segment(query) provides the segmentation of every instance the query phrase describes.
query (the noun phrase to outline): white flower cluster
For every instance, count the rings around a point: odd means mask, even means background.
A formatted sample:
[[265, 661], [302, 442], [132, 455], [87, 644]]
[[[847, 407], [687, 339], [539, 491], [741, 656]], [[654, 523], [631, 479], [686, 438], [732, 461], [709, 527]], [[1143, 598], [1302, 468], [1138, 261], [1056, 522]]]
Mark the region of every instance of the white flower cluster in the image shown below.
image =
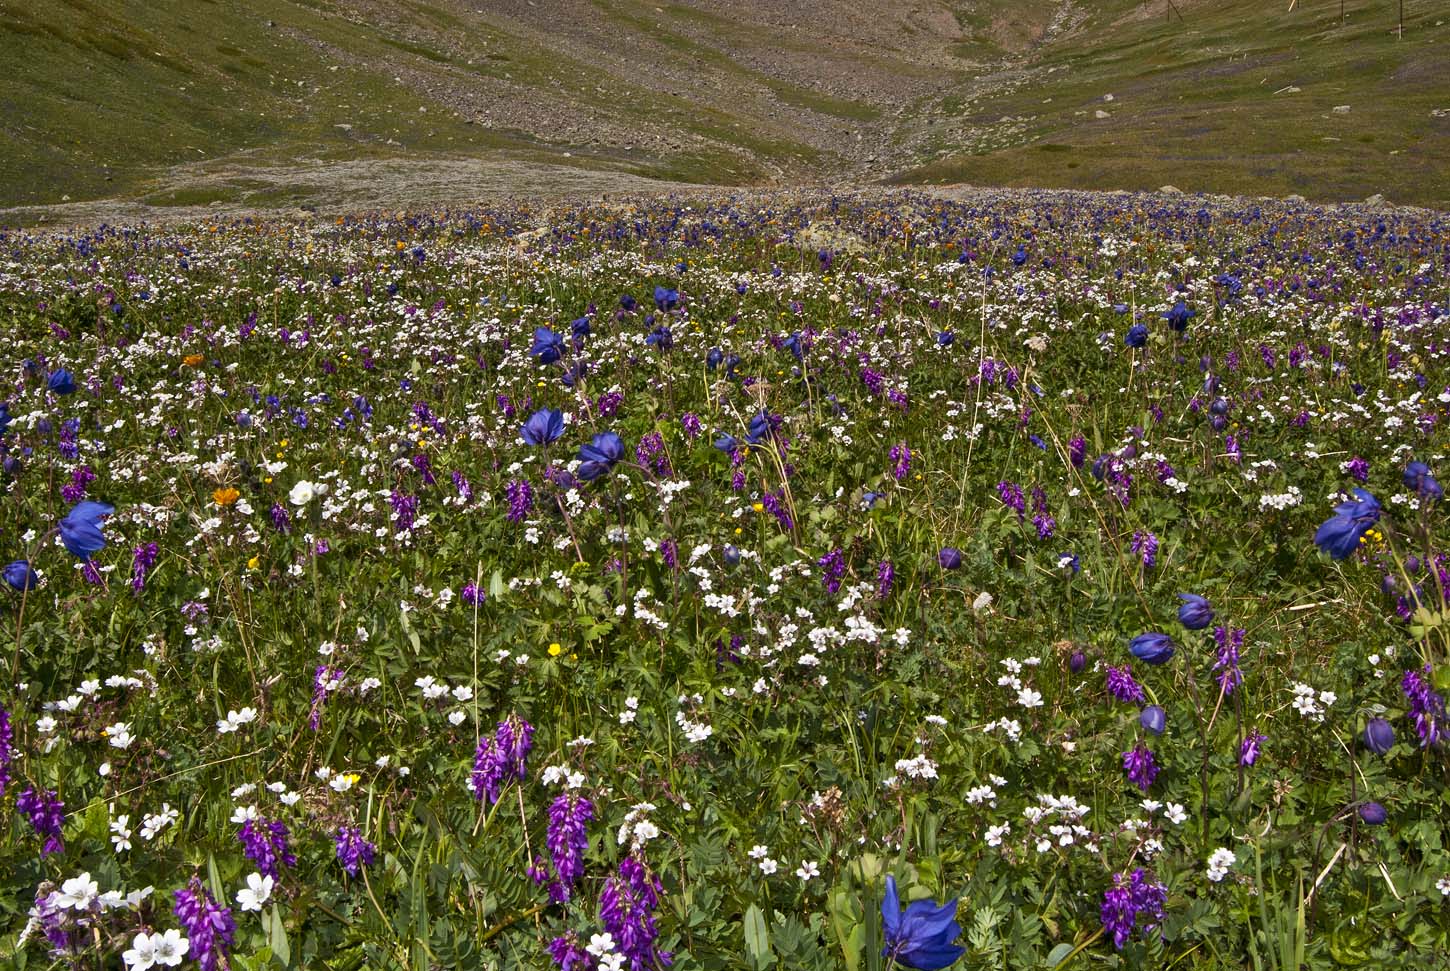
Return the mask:
[[1235, 854], [1232, 850], [1225, 848], [1215, 849], [1208, 859], [1206, 875], [1208, 880], [1216, 883], [1222, 881], [1235, 861]]
[[1294, 699], [1292, 705], [1303, 717], [1311, 719], [1317, 722], [1323, 722], [1326, 709], [1336, 701], [1337, 697], [1334, 692], [1326, 691], [1317, 692], [1310, 686], [1299, 681], [1292, 688]]

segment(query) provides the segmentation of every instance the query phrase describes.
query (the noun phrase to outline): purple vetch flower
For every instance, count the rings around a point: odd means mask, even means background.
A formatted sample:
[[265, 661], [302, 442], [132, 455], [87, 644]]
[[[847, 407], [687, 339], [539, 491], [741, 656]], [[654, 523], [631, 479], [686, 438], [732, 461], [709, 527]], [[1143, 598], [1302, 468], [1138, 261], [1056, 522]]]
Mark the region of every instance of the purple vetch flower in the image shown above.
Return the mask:
[[465, 605], [472, 606], [476, 606], [482, 603], [485, 598], [485, 596], [479, 588], [476, 583], [470, 582], [463, 586], [460, 592], [460, 598]]
[[10, 713], [4, 708], [0, 706], [0, 799], [3, 797], [11, 780], [10, 769], [14, 757], [13, 736]]
[[781, 494], [776, 492], [770, 492], [762, 496], [762, 504], [766, 511], [770, 512], [777, 520], [783, 529], [789, 531], [794, 529], [794, 521], [782, 501]]
[[562, 971], [589, 971], [594, 965], [593, 959], [574, 933], [570, 932], [566, 935], [553, 938], [548, 946], [552, 958]]
[[1427, 664], [1423, 669], [1423, 675], [1413, 670], [1406, 670], [1402, 676], [1401, 689], [1408, 703], [1408, 714], [1414, 722], [1422, 747], [1429, 747], [1442, 741], [1450, 732], [1450, 726], [1446, 722], [1446, 709], [1443, 697], [1434, 691], [1428, 679], [1431, 674], [1431, 667]]
[[687, 412], [681, 418], [681, 426], [687, 437], [692, 441], [700, 436], [703, 432], [703, 426], [698, 416], [693, 413]]
[[132, 590], [138, 593], [144, 590], [149, 572], [155, 565], [159, 558], [159, 545], [153, 542], [148, 542], [135, 547], [133, 551], [133, 576], [131, 582]]
[[533, 490], [527, 479], [513, 479], [506, 485], [506, 496], [508, 503], [507, 519], [511, 522], [517, 523], [526, 519], [533, 506]]
[[1072, 465], [1076, 468], [1081, 468], [1085, 462], [1086, 450], [1086, 440], [1081, 436], [1074, 436], [1069, 443], [1069, 458]]
[[1239, 759], [1240, 764], [1244, 766], [1252, 766], [1256, 761], [1260, 753], [1262, 744], [1267, 740], [1267, 736], [1259, 733], [1250, 733], [1244, 740], [1242, 744]]
[[336, 857], [350, 877], [357, 877], [363, 867], [372, 865], [375, 860], [376, 845], [364, 839], [359, 828], [355, 826], [339, 826], [335, 836]]
[[341, 668], [335, 668], [325, 665], [320, 665], [314, 671], [314, 688], [308, 725], [310, 729], [315, 732], [319, 729], [323, 709], [329, 694], [341, 686], [343, 672]]
[[26, 817], [36, 835], [45, 838], [41, 852], [42, 857], [64, 849], [61, 837], [64, 817], [64, 804], [53, 790], [39, 790], [30, 786], [16, 798], [15, 806], [18, 812]]
[[847, 567], [843, 551], [839, 547], [819, 558], [818, 566], [822, 568], [822, 583], [833, 596], [838, 592]]
[[294, 867], [297, 861], [289, 846], [289, 834], [287, 826], [280, 821], [269, 821], [261, 816], [243, 821], [236, 838], [243, 844], [244, 856], [255, 864], [261, 874], [275, 878], [279, 876], [280, 866]]
[[1146, 916], [1148, 920], [1141, 926], [1144, 933], [1159, 928], [1165, 917], [1164, 910], [1167, 891], [1164, 885], [1155, 881], [1140, 867], [1130, 875], [1115, 874], [1113, 887], [1106, 892], [1100, 910], [1100, 917], [1105, 932], [1112, 938], [1115, 949], [1120, 950], [1125, 946], [1138, 926], [1140, 917]]
[[1157, 536], [1150, 531], [1135, 531], [1129, 549], [1135, 554], [1140, 554], [1143, 568], [1150, 569], [1155, 566], [1159, 543]]
[[1141, 790], [1146, 793], [1158, 774], [1159, 770], [1152, 753], [1143, 742], [1138, 742], [1133, 749], [1123, 753], [1123, 765], [1129, 780]]
[[188, 957], [197, 961], [201, 971], [215, 971], [229, 966], [228, 955], [232, 946], [236, 928], [230, 909], [219, 905], [201, 883], [199, 877], [193, 876], [187, 887], [174, 893], [174, 913], [178, 918], [189, 941]]
[[660, 542], [659, 547], [659, 552], [667, 567], [673, 571], [678, 569], [679, 564], [678, 559], [678, 546], [674, 539], [668, 538]]
[[451, 478], [460, 499], [464, 502], [470, 502], [473, 498], [473, 489], [468, 479], [460, 471], [452, 471]]
[[589, 799], [571, 792], [558, 795], [550, 807], [546, 843], [549, 850], [555, 876], [548, 889], [551, 902], [560, 903], [570, 899], [574, 887], [584, 872], [584, 855], [588, 847], [587, 823], [594, 819], [594, 807]]
[[1368, 481], [1370, 466], [1367, 460], [1359, 456], [1356, 456], [1342, 465], [1343, 470], [1355, 480], [1362, 483]]
[[75, 469], [72, 473], [70, 482], [63, 486], [61, 491], [62, 499], [69, 504], [75, 504], [85, 497], [88, 485], [96, 478], [95, 474], [87, 464]]
[[1026, 502], [1025, 497], [1020, 486], [1012, 482], [1004, 480], [998, 483], [996, 488], [1000, 501], [1008, 508], [1016, 512], [1019, 522], [1023, 521], [1025, 517]]
[[599, 917], [606, 931], [612, 935], [618, 951], [628, 959], [631, 971], [642, 971], [672, 964], [672, 954], [655, 950], [655, 943], [659, 933], [655, 913], [663, 887], [644, 862], [631, 854], [621, 861], [617, 871], [606, 879], [599, 901]]
[[893, 476], [896, 481], [902, 481], [911, 470], [912, 451], [906, 443], [898, 443], [889, 449], [889, 457], [893, 464]]
[[395, 528], [398, 533], [403, 533], [411, 531], [416, 523], [418, 506], [418, 498], [413, 495], [402, 493], [394, 489], [390, 491], [389, 500], [392, 510], [392, 519], [395, 524]]
[[270, 511], [270, 519], [275, 530], [284, 534], [290, 532], [291, 524], [291, 520], [290, 515], [284, 506], [279, 503], [274, 503]]
[[1141, 703], [1146, 699], [1143, 690], [1134, 679], [1128, 664], [1121, 667], [1108, 667], [1106, 674], [1106, 685], [1109, 692], [1117, 701], [1128, 703]]
[[1212, 669], [1218, 673], [1216, 677], [1225, 696], [1231, 695], [1236, 687], [1242, 684], [1244, 679], [1239, 664], [1239, 653], [1246, 631], [1240, 628], [1229, 631], [1222, 626], [1216, 626], [1212, 634], [1218, 646], [1218, 657]]
[[653, 470], [656, 475], [662, 478], [667, 478], [671, 476], [672, 472], [665, 448], [662, 434], [655, 432], [642, 436], [636, 448], [636, 460], [639, 465]]
[[530, 723], [512, 713], [508, 718], [498, 723], [495, 734], [481, 738], [476, 749], [473, 770], [468, 785], [477, 800], [487, 798], [489, 803], [496, 803], [504, 786], [511, 782], [522, 782], [526, 777], [526, 759], [531, 748], [534, 729]]
[[884, 599], [890, 594], [895, 577], [893, 564], [888, 560], [883, 560], [878, 564], [877, 573], [877, 599]]

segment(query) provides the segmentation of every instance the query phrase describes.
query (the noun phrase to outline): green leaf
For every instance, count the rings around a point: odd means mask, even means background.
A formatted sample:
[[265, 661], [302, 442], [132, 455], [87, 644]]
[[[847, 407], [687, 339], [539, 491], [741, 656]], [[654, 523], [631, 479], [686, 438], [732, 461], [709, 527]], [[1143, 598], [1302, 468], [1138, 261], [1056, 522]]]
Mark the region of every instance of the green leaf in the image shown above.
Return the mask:
[[274, 904], [270, 911], [269, 928], [269, 941], [271, 949], [276, 958], [284, 967], [290, 964], [291, 953], [280, 904]]
[[755, 968], [760, 969], [768, 967], [776, 961], [771, 949], [770, 934], [762, 909], [757, 905], [753, 904], [747, 909], [744, 920], [744, 930], [746, 953]]

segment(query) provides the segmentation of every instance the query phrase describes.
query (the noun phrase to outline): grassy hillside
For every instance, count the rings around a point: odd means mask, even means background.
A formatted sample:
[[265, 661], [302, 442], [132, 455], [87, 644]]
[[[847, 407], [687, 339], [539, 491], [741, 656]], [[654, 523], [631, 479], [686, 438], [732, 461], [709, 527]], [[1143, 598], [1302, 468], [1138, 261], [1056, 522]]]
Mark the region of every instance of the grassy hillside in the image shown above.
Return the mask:
[[[1379, 191], [1395, 201], [1450, 206], [1450, 57], [1450, 4], [1409, 3], [1404, 39], [1392, 34], [1394, 6], [1377, 0], [1348, 3], [1345, 23], [1335, 1], [1263, 8], [1257, 0], [1179, 1], [1180, 18], [1164, 18], [1165, 4], [1112, 0], [1092, 4], [1044, 0], [869, 4], [851, 0], [811, 0], [785, 5], [748, 0], [225, 0], [0, 0], [0, 61], [9, 82], [0, 88], [0, 207], [113, 197], [160, 205], [345, 206], [363, 201], [355, 187], [401, 163], [487, 166], [490, 186], [525, 192], [554, 190], [543, 173], [584, 169], [599, 184], [639, 185], [638, 178], [731, 185], [808, 182], [958, 182], [1105, 188], [1182, 188], [1351, 200]], [[384, 186], [402, 205], [416, 197], [405, 181]], [[353, 166], [330, 192], [326, 166]]]

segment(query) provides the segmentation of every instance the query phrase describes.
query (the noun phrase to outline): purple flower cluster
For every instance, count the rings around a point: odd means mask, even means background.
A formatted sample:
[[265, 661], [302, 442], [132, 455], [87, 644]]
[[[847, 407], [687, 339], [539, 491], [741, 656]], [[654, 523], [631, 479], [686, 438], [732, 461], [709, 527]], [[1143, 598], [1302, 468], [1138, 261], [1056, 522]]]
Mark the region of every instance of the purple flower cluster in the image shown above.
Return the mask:
[[642, 436], [636, 448], [636, 460], [641, 466], [652, 469], [656, 476], [663, 478], [671, 477], [672, 472], [665, 449], [662, 435], [655, 432]]
[[1130, 544], [1130, 549], [1133, 553], [1141, 556], [1142, 564], [1146, 570], [1155, 567], [1159, 543], [1158, 538], [1150, 531], [1136, 531]]
[[360, 829], [355, 826], [339, 826], [335, 837], [336, 857], [349, 876], [356, 877], [364, 866], [370, 866], [374, 862], [376, 846], [362, 837]]
[[511, 781], [522, 782], [526, 776], [526, 758], [532, 746], [533, 725], [514, 714], [498, 724], [495, 734], [480, 739], [475, 753], [474, 766], [468, 786], [478, 800], [487, 797], [488, 803], [496, 803], [503, 787]]
[[1026, 502], [1024, 494], [1019, 484], [1004, 480], [996, 485], [998, 496], [1003, 505], [1016, 512], [1020, 523], [1025, 519]]
[[775, 492], [764, 494], [761, 500], [765, 510], [771, 513], [777, 520], [783, 529], [788, 531], [794, 529], [794, 523], [788, 511], [781, 500], [781, 496]]
[[148, 542], [135, 547], [133, 551], [133, 576], [131, 582], [132, 590], [138, 593], [144, 590], [147, 578], [150, 571], [155, 565], [159, 558], [159, 546], [153, 542]]
[[280, 866], [292, 867], [296, 865], [296, 857], [289, 847], [289, 830], [282, 821], [270, 821], [262, 817], [243, 821], [236, 838], [242, 843], [244, 856], [253, 862], [261, 874], [275, 878], [279, 876]]
[[573, 932], [566, 935], [556, 937], [549, 943], [549, 950], [553, 959], [562, 971], [588, 971], [593, 965], [592, 958]]
[[461, 500], [465, 502], [470, 502], [473, 498], [473, 488], [467, 477], [460, 472], [455, 470], [451, 474], [451, 480]]
[[412, 530], [417, 518], [418, 500], [416, 496], [400, 492], [395, 489], [390, 492], [389, 500], [393, 513], [393, 519], [396, 531], [400, 533], [408, 532]]
[[14, 755], [13, 740], [13, 730], [9, 712], [0, 706], [0, 797], [4, 796], [11, 779], [10, 770]]
[[175, 891], [173, 912], [178, 918], [189, 941], [188, 957], [197, 962], [202, 971], [214, 971], [228, 966], [227, 958], [235, 936], [236, 925], [229, 908], [220, 906], [202, 885], [200, 879], [194, 876], [185, 889]]
[[289, 514], [285, 508], [279, 503], [274, 503], [270, 511], [270, 519], [275, 530], [284, 534], [290, 532], [291, 524], [291, 519]]
[[822, 569], [822, 583], [833, 596], [838, 592], [847, 568], [844, 553], [840, 548], [836, 548], [827, 554], [819, 558], [817, 562]]
[[335, 690], [333, 682], [340, 679], [343, 673], [341, 669], [336, 669], [326, 665], [320, 665], [315, 669], [314, 678], [314, 688], [309, 719], [309, 728], [314, 732], [319, 729], [322, 711], [331, 690]]
[[61, 494], [64, 501], [69, 504], [75, 504], [85, 497], [88, 485], [96, 478], [95, 474], [87, 464], [73, 470], [70, 482], [62, 487]]
[[1104, 930], [1112, 939], [1116, 950], [1122, 950], [1138, 926], [1140, 917], [1146, 918], [1141, 927], [1145, 933], [1159, 928], [1165, 917], [1164, 910], [1167, 892], [1164, 885], [1153, 880], [1143, 868], [1136, 868], [1130, 876], [1123, 874], [1115, 874], [1113, 887], [1106, 892], [1099, 912]]
[[533, 491], [530, 483], [526, 480], [515, 479], [510, 481], [505, 488], [508, 505], [507, 519], [511, 522], [517, 523], [526, 519], [533, 506]]
[[1218, 673], [1216, 677], [1225, 696], [1232, 695], [1234, 689], [1243, 683], [1243, 677], [1239, 662], [1239, 654], [1246, 632], [1243, 628], [1236, 628], [1231, 631], [1222, 626], [1215, 626], [1213, 635], [1218, 647], [1217, 659], [1212, 669]]
[[1109, 692], [1117, 701], [1128, 703], [1141, 703], [1146, 699], [1143, 690], [1134, 679], [1128, 664], [1121, 667], [1108, 667], [1106, 674], [1106, 685]]
[[1267, 736], [1259, 733], [1251, 733], [1244, 740], [1241, 746], [1239, 761], [1242, 766], [1252, 766], [1256, 761], [1260, 753], [1262, 743], [1267, 740]]
[[1426, 677], [1432, 672], [1428, 663], [1423, 670], [1425, 676], [1413, 670], [1405, 671], [1401, 683], [1401, 688], [1409, 706], [1407, 713], [1413, 720], [1423, 748], [1442, 742], [1450, 733], [1450, 725], [1447, 725], [1445, 703], [1443, 697], [1434, 691]]
[[53, 790], [39, 790], [30, 786], [16, 798], [16, 810], [26, 817], [37, 836], [45, 837], [41, 852], [42, 857], [65, 849], [61, 840], [64, 815], [64, 804]]
[[893, 464], [893, 475], [896, 481], [902, 481], [911, 470], [912, 451], [906, 443], [899, 443], [892, 446], [889, 452], [889, 457]]
[[876, 598], [883, 600], [890, 594], [894, 581], [895, 574], [893, 564], [888, 560], [883, 560], [878, 564], [877, 573], [877, 587]]
[[1150, 749], [1140, 741], [1130, 750], [1123, 753], [1123, 764], [1129, 780], [1136, 785], [1141, 791], [1146, 792], [1158, 775], [1159, 769]]
[[663, 887], [644, 862], [632, 855], [622, 860], [616, 873], [609, 876], [601, 893], [599, 905], [599, 915], [604, 927], [612, 936], [620, 953], [628, 959], [632, 971], [670, 965], [672, 958], [670, 953], [656, 951], [655, 944], [659, 932], [654, 912], [658, 905]]
[[588, 847], [587, 823], [594, 819], [594, 806], [588, 798], [571, 793], [566, 793], [556, 797], [549, 810], [549, 819], [546, 842], [550, 854], [555, 878], [547, 885], [551, 903], [561, 903], [570, 899], [573, 889], [584, 872], [584, 855]]

